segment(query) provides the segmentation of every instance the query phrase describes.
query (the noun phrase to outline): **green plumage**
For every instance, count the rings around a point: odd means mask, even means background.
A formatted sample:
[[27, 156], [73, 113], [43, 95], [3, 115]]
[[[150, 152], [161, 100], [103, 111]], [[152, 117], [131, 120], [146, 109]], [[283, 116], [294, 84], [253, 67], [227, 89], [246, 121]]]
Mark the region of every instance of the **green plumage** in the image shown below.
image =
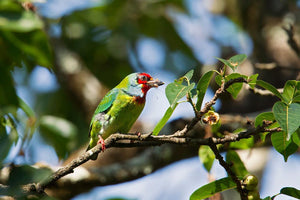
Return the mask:
[[[147, 91], [144, 93], [142, 84], [138, 83], [137, 76], [138, 78], [138, 73], [134, 73], [129, 75], [121, 81], [119, 85], [118, 85], [106, 94], [96, 109], [91, 121], [89, 133], [90, 139], [89, 145], [87, 151], [97, 145], [99, 135], [104, 139], [114, 133], [127, 133], [130, 129], [133, 124], [139, 116], [143, 109], [145, 104], [145, 96]], [[94, 160], [97, 159], [97, 153], [92, 159]]]

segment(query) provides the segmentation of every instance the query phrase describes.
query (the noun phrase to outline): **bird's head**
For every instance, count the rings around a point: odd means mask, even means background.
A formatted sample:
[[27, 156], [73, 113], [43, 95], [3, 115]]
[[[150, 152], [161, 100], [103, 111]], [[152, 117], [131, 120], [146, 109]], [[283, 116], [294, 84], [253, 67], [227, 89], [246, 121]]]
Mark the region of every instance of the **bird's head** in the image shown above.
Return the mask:
[[145, 96], [150, 88], [161, 86], [165, 83], [157, 79], [153, 79], [149, 74], [145, 73], [133, 73], [124, 78], [123, 81], [116, 87], [122, 88], [124, 92], [128, 93], [130, 95], [134, 96], [145, 97]]

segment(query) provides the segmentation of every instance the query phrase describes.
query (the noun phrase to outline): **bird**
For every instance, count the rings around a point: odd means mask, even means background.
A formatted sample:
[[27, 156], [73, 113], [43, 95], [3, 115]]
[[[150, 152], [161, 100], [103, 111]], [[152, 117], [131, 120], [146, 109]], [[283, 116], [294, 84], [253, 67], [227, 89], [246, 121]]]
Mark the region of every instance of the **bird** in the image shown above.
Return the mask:
[[[155, 79], [147, 73], [143, 72], [139, 72], [137, 73], [132, 73], [127, 76], [115, 87], [108, 92], [103, 98], [100, 102], [93, 115], [90, 123], [89, 132], [89, 137], [90, 139], [88, 147], [86, 151], [88, 151], [99, 143], [100, 143], [103, 151], [105, 150], [105, 144], [104, 140], [112, 134], [115, 133], [127, 133], [130, 129], [139, 116], [143, 109], [145, 104], [147, 92], [153, 87], [157, 88], [165, 83], [159, 80], [160, 79]], [[97, 159], [98, 154], [94, 154], [91, 158], [93, 160]]]

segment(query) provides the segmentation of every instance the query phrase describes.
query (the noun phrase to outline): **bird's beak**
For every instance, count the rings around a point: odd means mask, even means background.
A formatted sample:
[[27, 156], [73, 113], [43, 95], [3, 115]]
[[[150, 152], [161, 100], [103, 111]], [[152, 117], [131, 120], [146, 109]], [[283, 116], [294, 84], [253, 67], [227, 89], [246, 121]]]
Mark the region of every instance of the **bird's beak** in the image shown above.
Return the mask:
[[149, 81], [148, 80], [147, 85], [151, 87], [156, 87], [160, 86], [164, 84], [164, 82], [163, 82], [158, 79], [153, 79]]

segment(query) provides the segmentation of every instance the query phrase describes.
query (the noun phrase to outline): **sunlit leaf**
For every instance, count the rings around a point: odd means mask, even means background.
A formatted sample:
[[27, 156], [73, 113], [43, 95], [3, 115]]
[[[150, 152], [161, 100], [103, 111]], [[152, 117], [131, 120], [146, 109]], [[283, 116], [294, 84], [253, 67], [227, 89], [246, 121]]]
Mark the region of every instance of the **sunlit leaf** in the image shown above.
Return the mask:
[[244, 62], [244, 60], [248, 57], [244, 54], [240, 54], [236, 55], [227, 60], [220, 58], [216, 58], [219, 60], [225, 65], [229, 67], [234, 71], [235, 71], [238, 66], [243, 62]]
[[166, 88], [166, 95], [171, 107], [174, 107], [178, 101], [194, 88], [195, 84], [196, 83], [193, 83], [189, 85], [188, 86], [184, 85], [174, 82], [169, 84], [168, 84]]
[[25, 112], [28, 117], [34, 117], [35, 115], [34, 111], [30, 108], [30, 106], [23, 101], [19, 96], [18, 99], [18, 100], [20, 108]]
[[236, 188], [236, 184], [230, 177], [226, 177], [212, 182], [205, 185], [194, 191], [190, 197], [190, 200], [198, 200], [207, 198], [217, 193], [230, 189]]
[[34, 13], [29, 11], [22, 10], [18, 11], [13, 11], [0, 9], [1, 14], [0, 15], [0, 30], [5, 30], [17, 32], [28, 32], [36, 29], [40, 29], [43, 28], [43, 23], [39, 17]]
[[200, 146], [198, 154], [200, 159], [204, 166], [207, 171], [210, 172], [212, 166], [215, 159], [215, 155], [212, 150], [211, 150], [209, 146], [203, 145], [201, 146]]
[[257, 80], [256, 83], [257, 85], [271, 92], [276, 96], [281, 99], [283, 99], [282, 95], [281, 95], [277, 89], [272, 85], [262, 80]]
[[230, 164], [231, 166], [232, 171], [238, 176], [243, 177], [247, 175], [249, 173], [244, 165], [244, 164], [237, 153], [235, 151], [231, 150], [226, 153], [226, 162]]
[[298, 82], [294, 80], [290, 80], [286, 82], [284, 87], [282, 95], [283, 97], [283, 99], [286, 104], [290, 104], [293, 100], [294, 96], [300, 89], [300, 84], [298, 84]]
[[74, 124], [69, 121], [65, 119], [53, 116], [42, 116], [40, 119], [40, 132], [43, 138], [44, 138], [46, 142], [53, 146], [56, 151], [56, 152], [60, 158], [63, 158], [66, 154], [71, 148], [72, 142], [77, 134], [77, 128]]
[[288, 157], [294, 153], [296, 152], [299, 147], [298, 145], [299, 143], [299, 135], [297, 132], [293, 134], [291, 138], [289, 140], [285, 139], [287, 138], [287, 136], [286, 132], [275, 132], [271, 134], [271, 139], [273, 147], [281, 154], [283, 155], [285, 161], [287, 161]]
[[295, 198], [300, 199], [300, 190], [297, 189], [292, 187], [285, 187], [281, 189], [280, 192], [282, 194], [284, 194]]
[[273, 112], [262, 112], [264, 113], [260, 113], [255, 119], [255, 120], [254, 124], [256, 128], [257, 127], [263, 125], [264, 120], [267, 121], [273, 121], [275, 120]]
[[190, 70], [190, 71], [186, 73], [183, 77], [190, 81], [193, 76], [194, 70]]
[[197, 97], [196, 109], [199, 110], [201, 109], [201, 107], [205, 94], [210, 82], [214, 72], [213, 71], [209, 71], [205, 73], [200, 79], [197, 85], [198, 99]]
[[165, 125], [171, 116], [178, 104], [177, 103], [172, 107], [170, 106], [165, 113], [161, 120], [158, 122], [153, 130], [153, 135], [158, 135], [161, 130]]
[[229, 146], [231, 147], [229, 148], [238, 149], [248, 149], [253, 147], [254, 143], [254, 138], [252, 137], [245, 139], [238, 140], [240, 141], [231, 142]]
[[251, 75], [248, 79], [249, 81], [248, 82], [248, 86], [249, 84], [250, 88], [254, 89], [255, 87], [258, 75], [259, 74], [255, 74]]
[[[237, 96], [242, 88], [243, 83], [239, 82], [235, 83], [229, 86], [226, 90], [227, 91], [234, 97], [232, 98], [237, 98]], [[225, 77], [225, 82], [229, 82], [227, 81], [238, 78], [245, 78], [246, 80], [247, 76], [239, 74], [240, 73], [232, 73]], [[217, 75], [215, 79], [217, 84], [220, 85], [221, 85], [222, 81], [222, 77], [221, 75]]]
[[280, 125], [280, 126], [283, 130], [283, 131], [287, 133], [287, 139], [289, 139], [291, 135], [292, 134], [299, 128], [300, 124], [300, 104], [296, 103], [293, 103], [289, 105], [284, 104], [286, 103], [280, 102], [276, 102], [273, 107], [273, 110], [274, 116], [276, 120]]

